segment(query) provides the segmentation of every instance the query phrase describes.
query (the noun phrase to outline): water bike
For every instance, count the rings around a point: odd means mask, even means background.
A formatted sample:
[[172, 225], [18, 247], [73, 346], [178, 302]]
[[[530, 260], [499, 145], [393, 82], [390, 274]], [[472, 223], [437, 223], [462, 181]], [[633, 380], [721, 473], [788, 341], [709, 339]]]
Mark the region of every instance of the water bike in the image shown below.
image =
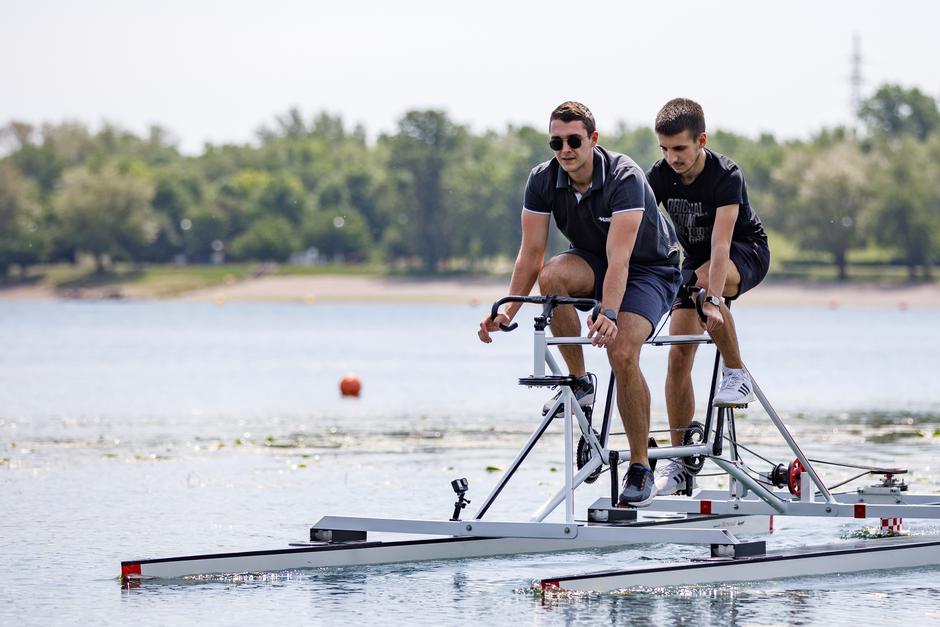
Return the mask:
[[[734, 412], [745, 406], [713, 406], [722, 358], [716, 347], [706, 414], [686, 428], [681, 446], [658, 446], [651, 437], [649, 460], [681, 459], [690, 475], [698, 474], [707, 462], [728, 476], [728, 489], [688, 489], [682, 494], [657, 496], [643, 509], [618, 507], [619, 465], [631, 452], [610, 447], [615, 388], [611, 372], [598, 431], [593, 410], [580, 407], [572, 390], [577, 379], [562, 372], [552, 350], [555, 346], [591, 344], [586, 337], [554, 337], [547, 333], [555, 307], [570, 305], [597, 312], [599, 305], [594, 299], [550, 296], [507, 296], [491, 305], [493, 318], [503, 304], [514, 302], [541, 306], [533, 325], [533, 358], [531, 374], [518, 380], [524, 387], [558, 387], [562, 391], [471, 517], [464, 514], [470, 503], [468, 480], [460, 478], [450, 482], [457, 499], [449, 518], [431, 519], [372, 518], [326, 515], [310, 526], [308, 537], [284, 548], [121, 561], [121, 582], [136, 587], [140, 582], [313, 569], [593, 549], [642, 544], [677, 544], [707, 547], [707, 551], [694, 550], [687, 560], [592, 573], [545, 576], [539, 586], [548, 594], [561, 590], [609, 591], [639, 585], [650, 587], [770, 579], [940, 564], [940, 537], [900, 535], [904, 519], [940, 519], [940, 495], [911, 495], [903, 479], [906, 469], [843, 464], [859, 471], [854, 479], [876, 476], [876, 482], [839, 494], [825, 484], [815, 466], [830, 462], [811, 459], [804, 453], [751, 374], [757, 401], [793, 456], [780, 464], [758, 455], [737, 439]], [[564, 436], [563, 485], [526, 520], [494, 520], [485, 516], [553, 422], [560, 419]], [[798, 549], [767, 550], [767, 540], [753, 539], [773, 529], [774, 518], [791, 516], [880, 520], [880, 537]], [[596, 499], [581, 518], [575, 518], [575, 490], [597, 480], [606, 473], [611, 495]], [[679, 344], [713, 344], [708, 334], [665, 336], [655, 333], [645, 344], [657, 347]], [[758, 471], [744, 454], [757, 457], [768, 466]], [[368, 534], [381, 533], [402, 538], [374, 540]], [[546, 520], [561, 506], [564, 520]]]

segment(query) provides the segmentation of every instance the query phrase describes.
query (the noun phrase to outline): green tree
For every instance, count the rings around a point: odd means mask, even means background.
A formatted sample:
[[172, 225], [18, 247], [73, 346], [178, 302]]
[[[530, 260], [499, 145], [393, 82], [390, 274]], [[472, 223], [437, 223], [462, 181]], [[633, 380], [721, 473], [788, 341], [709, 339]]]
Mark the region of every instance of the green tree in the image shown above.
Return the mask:
[[75, 122], [68, 122], [60, 124], [42, 126], [42, 134], [45, 144], [51, 145], [64, 167], [75, 167], [85, 163], [99, 153], [99, 149], [93, 136], [85, 125]]
[[773, 208], [774, 204], [770, 197], [772, 193], [772, 178], [774, 170], [784, 161], [785, 147], [778, 142], [772, 134], [766, 133], [760, 135], [756, 140], [737, 134], [717, 130], [708, 137], [709, 147], [727, 156], [740, 166], [745, 178], [749, 196], [749, 202], [767, 227], [777, 229], [784, 219], [774, 213]]
[[183, 234], [185, 225], [192, 225], [190, 214], [194, 208], [201, 205], [205, 198], [204, 182], [188, 168], [176, 166], [162, 168], [154, 173], [155, 191], [152, 202], [158, 225], [157, 236], [142, 254], [146, 261], [167, 261], [173, 259], [175, 255], [184, 252], [185, 246]]
[[330, 209], [319, 209], [309, 213], [303, 227], [303, 243], [305, 248], [314, 247], [322, 255], [334, 260], [350, 262], [362, 261], [372, 256], [372, 241], [366, 221], [356, 210], [350, 207], [338, 207]]
[[479, 136], [468, 136], [461, 146], [458, 162], [448, 169], [445, 179], [449, 217], [446, 234], [451, 243], [452, 255], [468, 260], [472, 266], [494, 257], [515, 255], [520, 241], [520, 217], [524, 184], [531, 168], [550, 155], [545, 134], [510, 127], [503, 135], [492, 131]]
[[216, 242], [222, 243], [223, 247], [230, 232], [229, 225], [225, 215], [217, 209], [204, 206], [189, 207], [180, 222], [180, 236], [184, 252], [187, 259], [199, 262], [209, 261], [215, 249]]
[[357, 211], [363, 218], [369, 233], [369, 241], [377, 241], [381, 239], [383, 232], [391, 220], [388, 209], [380, 202], [383, 173], [372, 164], [364, 163], [360, 165], [354, 165], [345, 172], [345, 179], [344, 188], [348, 197], [348, 205]]
[[643, 126], [632, 128], [621, 122], [617, 127], [617, 131], [612, 134], [599, 133], [599, 143], [609, 149], [628, 155], [645, 171], [661, 156], [658, 140], [652, 128]]
[[857, 143], [848, 141], [822, 149], [791, 149], [782, 164], [773, 175], [778, 190], [777, 201], [787, 205], [775, 213], [781, 218], [787, 233], [804, 249], [822, 252], [831, 255], [839, 280], [847, 280], [848, 251], [860, 243], [859, 220], [871, 195], [869, 162]]
[[876, 241], [896, 248], [904, 259], [910, 280], [916, 279], [920, 268], [922, 279], [931, 280], [933, 267], [940, 245], [940, 167], [937, 160], [940, 155], [940, 134], [937, 134], [929, 146], [911, 137], [904, 137], [897, 142], [880, 146], [876, 153], [878, 161], [874, 184], [874, 197], [871, 231]]
[[231, 256], [235, 259], [247, 260], [252, 259], [280, 262], [287, 261], [292, 253], [297, 249], [295, 227], [286, 219], [280, 216], [266, 216], [255, 221], [246, 232], [236, 238], [231, 245]]
[[12, 264], [27, 265], [40, 261], [46, 249], [45, 233], [40, 228], [40, 215], [39, 194], [35, 183], [21, 175], [10, 161], [0, 161], [0, 278], [5, 277]]
[[873, 96], [862, 102], [858, 116], [870, 132], [895, 137], [903, 135], [912, 135], [923, 142], [930, 134], [940, 130], [940, 112], [934, 99], [917, 88], [906, 89], [898, 85], [887, 84], [880, 87]]
[[24, 145], [12, 155], [12, 160], [20, 171], [37, 182], [43, 194], [50, 195], [54, 190], [65, 167], [64, 161], [51, 142], [45, 140], [42, 144], [28, 143]]
[[271, 175], [266, 172], [250, 169], [245, 169], [223, 179], [219, 184], [211, 204], [224, 215], [230, 228], [229, 236], [234, 237], [243, 233], [254, 219], [260, 217], [258, 209], [260, 196], [271, 180]]
[[61, 188], [55, 198], [56, 237], [60, 245], [74, 251], [93, 255], [98, 273], [103, 270], [105, 257], [136, 260], [140, 249], [150, 243], [156, 235], [157, 223], [151, 204], [155, 187], [149, 178], [137, 174], [122, 172], [113, 165], [96, 172], [81, 167], [64, 172]]
[[267, 216], [276, 215], [284, 218], [293, 225], [299, 225], [309, 203], [304, 187], [298, 178], [286, 172], [278, 172], [268, 181], [260, 191], [255, 212], [259, 216]]
[[389, 143], [391, 158], [388, 167], [392, 172], [400, 174], [402, 209], [408, 223], [414, 253], [420, 256], [424, 271], [432, 273], [439, 271], [441, 261], [449, 256], [449, 242], [444, 233], [451, 214], [447, 201], [444, 185], [445, 170], [452, 161], [467, 132], [462, 127], [454, 124], [442, 110], [409, 111], [399, 122], [398, 134], [384, 139]]

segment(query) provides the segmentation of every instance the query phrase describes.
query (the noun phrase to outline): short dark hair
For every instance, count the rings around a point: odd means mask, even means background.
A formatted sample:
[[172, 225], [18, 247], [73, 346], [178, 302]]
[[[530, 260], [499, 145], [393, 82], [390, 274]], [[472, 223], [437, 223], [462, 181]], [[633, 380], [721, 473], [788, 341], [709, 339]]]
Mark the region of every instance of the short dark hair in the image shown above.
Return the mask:
[[702, 107], [693, 100], [682, 98], [675, 98], [666, 103], [658, 113], [655, 122], [655, 133], [669, 136], [678, 134], [684, 131], [689, 131], [695, 138], [706, 130], [704, 113]]
[[592, 113], [587, 106], [575, 101], [566, 101], [555, 108], [552, 112], [550, 118], [550, 122], [557, 119], [563, 122], [581, 121], [585, 126], [588, 136], [591, 137], [596, 129], [594, 117]]

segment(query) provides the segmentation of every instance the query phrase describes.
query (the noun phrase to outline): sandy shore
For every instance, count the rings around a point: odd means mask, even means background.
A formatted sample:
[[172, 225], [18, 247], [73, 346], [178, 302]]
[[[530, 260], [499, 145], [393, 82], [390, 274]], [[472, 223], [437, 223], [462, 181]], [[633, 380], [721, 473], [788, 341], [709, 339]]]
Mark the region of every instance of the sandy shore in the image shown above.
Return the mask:
[[[338, 276], [281, 277], [270, 276], [183, 293], [177, 300], [212, 302], [302, 302], [311, 303], [342, 302], [438, 302], [489, 303], [507, 294], [508, 279], [433, 279]], [[869, 284], [807, 284], [769, 281], [746, 295], [737, 306], [796, 305], [833, 308], [846, 307], [886, 307], [904, 309], [940, 309], [940, 284], [890, 286]], [[0, 289], [0, 300], [45, 300], [63, 298], [149, 298], [146, 293], [132, 285], [121, 288], [110, 287], [105, 290], [86, 290], [64, 294], [40, 287], [16, 287]]]

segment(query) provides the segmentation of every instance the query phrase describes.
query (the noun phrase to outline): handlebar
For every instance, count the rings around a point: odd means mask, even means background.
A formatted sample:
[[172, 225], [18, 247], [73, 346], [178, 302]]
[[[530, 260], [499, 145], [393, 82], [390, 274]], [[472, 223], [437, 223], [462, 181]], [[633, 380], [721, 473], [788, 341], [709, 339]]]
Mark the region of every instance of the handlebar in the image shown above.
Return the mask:
[[696, 285], [689, 285], [687, 289], [689, 290], [691, 298], [695, 306], [695, 309], [698, 316], [703, 323], [707, 322], [707, 317], [703, 311], [704, 299], [706, 293], [704, 289]]
[[[522, 296], [510, 295], [500, 299], [492, 305], [490, 319], [494, 320], [499, 313], [498, 308], [506, 303], [513, 302], [537, 304], [543, 304], [542, 316], [547, 320], [556, 306], [563, 305], [571, 305], [592, 308], [592, 317], [596, 318], [600, 311], [601, 303], [594, 299], [551, 295], [545, 296]], [[499, 328], [506, 333], [518, 328], [518, 322], [507, 325], [500, 323]]]

